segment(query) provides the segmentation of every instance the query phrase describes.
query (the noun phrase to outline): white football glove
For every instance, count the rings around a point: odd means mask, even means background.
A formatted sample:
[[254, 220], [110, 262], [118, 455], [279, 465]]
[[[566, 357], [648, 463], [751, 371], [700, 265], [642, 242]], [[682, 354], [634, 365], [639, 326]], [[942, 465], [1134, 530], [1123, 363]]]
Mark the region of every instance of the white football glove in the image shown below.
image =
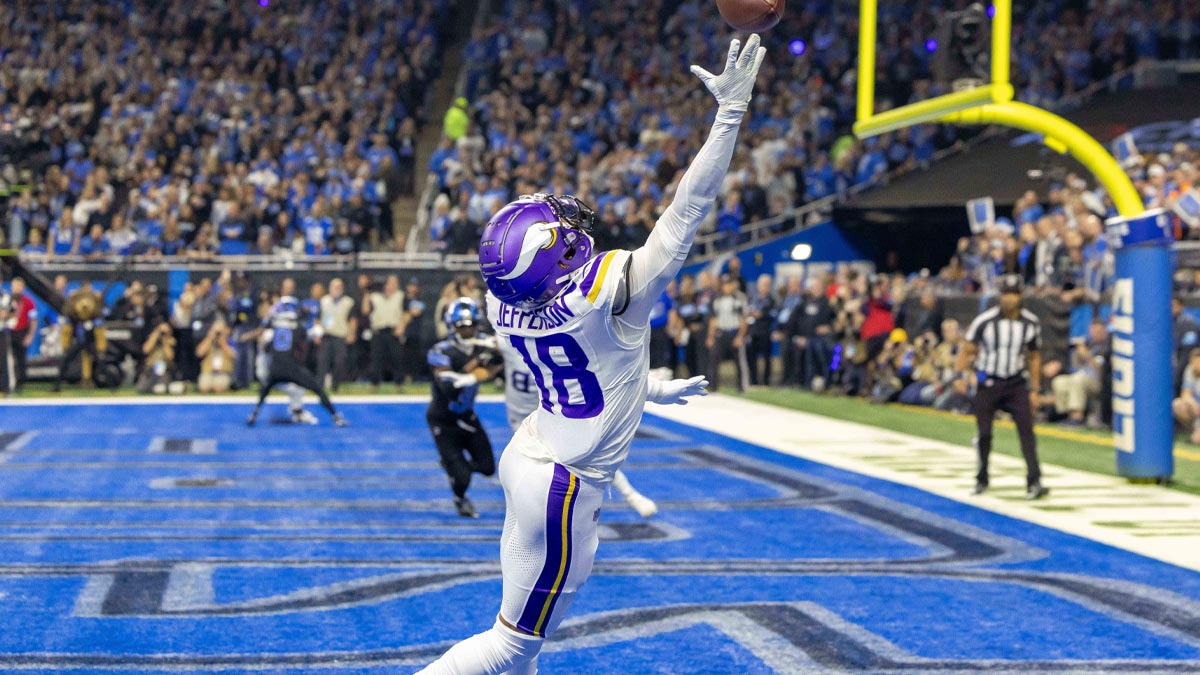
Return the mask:
[[478, 383], [477, 377], [473, 374], [465, 374], [452, 371], [445, 371], [436, 376], [441, 380], [450, 384], [456, 389], [460, 389], [472, 386]]
[[664, 381], [650, 380], [647, 400], [654, 403], [665, 405], [677, 404], [684, 405], [688, 404], [687, 398], [693, 396], [706, 396], [709, 383], [704, 375], [685, 379], [676, 379]]
[[766, 48], [760, 46], [760, 38], [758, 34], [751, 34], [743, 50], [739, 40], [735, 39], [731, 42], [725, 69], [718, 77], [696, 65], [692, 65], [690, 71], [701, 79], [718, 102], [718, 117], [723, 112], [735, 113], [738, 117], [747, 110], [758, 71], [766, 53]]

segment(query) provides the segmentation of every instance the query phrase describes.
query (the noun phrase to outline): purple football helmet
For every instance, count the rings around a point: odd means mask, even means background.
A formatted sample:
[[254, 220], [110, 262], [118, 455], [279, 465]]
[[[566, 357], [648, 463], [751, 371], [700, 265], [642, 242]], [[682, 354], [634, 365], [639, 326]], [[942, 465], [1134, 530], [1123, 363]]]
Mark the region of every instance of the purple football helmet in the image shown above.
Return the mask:
[[593, 257], [593, 241], [588, 233], [595, 215], [585, 203], [571, 196], [558, 197], [541, 193], [523, 196], [500, 209], [484, 228], [479, 249], [480, 268], [488, 289], [500, 301], [524, 309], [534, 309], [549, 303], [560, 294], [570, 281], [571, 274]]

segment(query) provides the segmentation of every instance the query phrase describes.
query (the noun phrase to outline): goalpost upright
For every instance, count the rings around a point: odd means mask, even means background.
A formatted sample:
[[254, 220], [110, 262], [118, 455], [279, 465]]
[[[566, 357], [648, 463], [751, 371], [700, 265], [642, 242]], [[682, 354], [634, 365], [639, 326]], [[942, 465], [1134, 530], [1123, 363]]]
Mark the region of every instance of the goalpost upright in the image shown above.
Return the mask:
[[1101, 144], [1076, 125], [1051, 112], [1015, 100], [1010, 78], [1012, 0], [992, 0], [990, 82], [877, 113], [875, 109], [875, 83], [878, 0], [860, 0], [859, 60], [855, 135], [861, 139], [929, 122], [968, 125], [999, 125], [1037, 133], [1048, 148], [1073, 157], [1086, 167], [1107, 190], [1119, 215], [1108, 220], [1108, 234], [1116, 262], [1112, 313], [1113, 429], [1118, 474], [1131, 478], [1166, 479], [1173, 473], [1173, 422], [1171, 407], [1174, 379], [1171, 364], [1171, 231], [1169, 217], [1160, 211], [1146, 212], [1141, 198], [1131, 180]]

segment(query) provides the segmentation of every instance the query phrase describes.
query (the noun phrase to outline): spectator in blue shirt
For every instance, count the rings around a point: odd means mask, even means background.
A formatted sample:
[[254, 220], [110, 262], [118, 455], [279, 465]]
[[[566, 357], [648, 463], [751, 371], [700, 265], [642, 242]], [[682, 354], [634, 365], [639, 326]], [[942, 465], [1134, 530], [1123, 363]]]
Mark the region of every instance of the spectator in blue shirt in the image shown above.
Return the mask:
[[29, 232], [27, 243], [19, 250], [24, 254], [47, 254], [47, 249], [42, 240], [42, 234], [41, 230], [34, 229]]
[[157, 243], [156, 247], [164, 256], [173, 257], [179, 255], [184, 251], [186, 244], [183, 239], [177, 222], [172, 220], [167, 222], [163, 229], [161, 237]]
[[63, 215], [50, 227], [50, 237], [49, 252], [51, 256], [64, 256], [77, 254], [78, 244], [81, 234], [78, 228], [73, 223], [70, 209], [63, 209]]
[[94, 164], [84, 154], [83, 147], [77, 145], [71, 148], [69, 160], [64, 164], [63, 169], [69, 180], [69, 188], [72, 194], [77, 195], [81, 193], [88, 175], [94, 169]]
[[825, 153], [819, 153], [816, 158], [814, 165], [805, 172], [805, 195], [807, 201], [815, 201], [835, 193], [835, 177], [834, 170]]
[[107, 255], [111, 250], [110, 244], [105, 237], [103, 227], [98, 224], [93, 224], [88, 234], [80, 239], [78, 249], [79, 254], [90, 260], [97, 260]]
[[671, 351], [674, 347], [674, 341], [668, 334], [668, 326], [674, 304], [668, 292], [665, 289], [652, 309], [649, 318], [650, 333], [649, 356], [649, 365], [650, 369], [666, 367], [673, 362]]
[[124, 218], [120, 215], [114, 216], [112, 228], [106, 235], [111, 251], [122, 256], [129, 255], [133, 250], [138, 241], [137, 233], [132, 230]]
[[743, 214], [740, 191], [732, 190], [727, 196], [717, 219], [717, 231], [727, 235], [725, 241], [730, 245], [736, 244], [736, 239], [743, 223]]

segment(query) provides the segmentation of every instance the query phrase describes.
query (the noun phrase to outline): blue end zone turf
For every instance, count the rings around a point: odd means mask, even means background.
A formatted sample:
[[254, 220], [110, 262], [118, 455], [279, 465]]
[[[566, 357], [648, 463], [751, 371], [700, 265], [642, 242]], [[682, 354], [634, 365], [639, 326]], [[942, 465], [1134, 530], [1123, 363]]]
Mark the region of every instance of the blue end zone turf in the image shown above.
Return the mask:
[[[0, 410], [0, 669], [63, 673], [136, 672], [408, 673], [434, 658], [453, 642], [492, 625], [499, 601], [498, 540], [503, 514], [502, 493], [494, 479], [477, 479], [470, 491], [483, 516], [476, 521], [457, 518], [418, 404], [345, 404], [352, 428], [277, 425], [243, 426], [250, 404], [11, 406]], [[540, 661], [543, 673], [714, 675], [847, 672], [862, 673], [1200, 673], [1200, 574], [897, 485], [794, 458], [651, 416], [640, 434], [626, 470], [636, 487], [660, 503], [660, 516], [645, 522], [618, 500], [606, 503], [596, 570]], [[483, 403], [480, 412], [499, 450], [508, 436], [501, 406]], [[283, 413], [276, 405], [262, 419]]]

